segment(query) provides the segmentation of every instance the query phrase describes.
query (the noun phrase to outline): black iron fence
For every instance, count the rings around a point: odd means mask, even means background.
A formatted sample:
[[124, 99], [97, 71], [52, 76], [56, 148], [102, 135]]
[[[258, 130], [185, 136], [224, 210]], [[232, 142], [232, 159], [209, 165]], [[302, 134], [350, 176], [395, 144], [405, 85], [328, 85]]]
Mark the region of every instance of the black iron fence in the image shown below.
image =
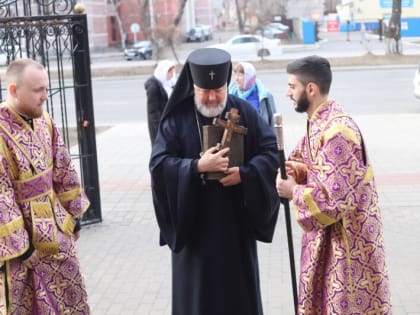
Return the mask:
[[[46, 109], [60, 128], [64, 139], [75, 162], [80, 168], [81, 179], [86, 192], [91, 202], [91, 206], [81, 221], [85, 224], [98, 222], [102, 221], [98, 169], [91, 78], [87, 19], [85, 14], [72, 14], [74, 2], [57, 0], [37, 2], [25, 1], [7, 1], [0, 0], [0, 72], [4, 72], [8, 63], [17, 58], [29, 58], [37, 60], [44, 65], [47, 70], [50, 79], [49, 86], [49, 95], [46, 105]], [[4, 101], [6, 92], [0, 78], [0, 99]]]

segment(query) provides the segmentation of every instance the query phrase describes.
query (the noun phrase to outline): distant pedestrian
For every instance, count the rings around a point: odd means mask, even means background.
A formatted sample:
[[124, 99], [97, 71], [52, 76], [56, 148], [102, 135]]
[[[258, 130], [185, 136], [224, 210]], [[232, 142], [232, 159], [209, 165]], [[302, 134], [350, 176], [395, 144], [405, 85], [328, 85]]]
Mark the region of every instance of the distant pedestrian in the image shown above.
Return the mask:
[[338, 314], [342, 315], [367, 314], [391, 314], [390, 286], [385, 258], [383, 231], [376, 187], [372, 169], [360, 130], [354, 121], [337, 102], [328, 98], [332, 75], [329, 62], [324, 57], [310, 56], [295, 61], [286, 66], [289, 75], [287, 94], [295, 104], [296, 112], [307, 113], [307, 133], [292, 152], [286, 165], [288, 176], [287, 180], [282, 180], [280, 174], [277, 177], [277, 189], [279, 196], [293, 200], [297, 221], [304, 231], [302, 239], [298, 314], [304, 315]]
[[365, 50], [369, 50], [369, 39], [367, 37], [367, 32], [365, 23], [362, 22], [360, 28], [360, 43], [367, 49]]
[[365, 43], [366, 37], [366, 28], [365, 23], [361, 23], [360, 30], [360, 41], [363, 45]]
[[176, 81], [175, 61], [167, 60], [163, 60], [158, 62], [153, 74], [144, 84], [146, 90], [147, 100], [147, 106], [148, 122], [149, 134], [152, 145], [153, 144], [157, 131], [161, 116], [171, 94]]
[[229, 84], [229, 93], [235, 95], [251, 104], [263, 119], [270, 127], [274, 127], [273, 118], [273, 114], [276, 113], [276, 108], [273, 96], [261, 81], [262, 80], [257, 79], [256, 70], [252, 64], [248, 62], [240, 62], [233, 67], [234, 80]]

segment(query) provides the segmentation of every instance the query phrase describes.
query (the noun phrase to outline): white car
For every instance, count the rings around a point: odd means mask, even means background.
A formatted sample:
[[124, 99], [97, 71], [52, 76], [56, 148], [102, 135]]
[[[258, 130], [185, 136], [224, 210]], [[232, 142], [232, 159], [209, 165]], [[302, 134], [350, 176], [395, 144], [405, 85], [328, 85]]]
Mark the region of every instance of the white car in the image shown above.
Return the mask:
[[281, 42], [280, 39], [271, 39], [257, 35], [252, 35], [248, 34], [246, 35], [237, 35], [231, 38], [224, 43], [210, 46], [210, 47], [223, 49], [230, 53], [233, 59], [244, 58], [250, 57], [250, 58], [280, 55], [282, 52]]
[[419, 99], [420, 99], [420, 63], [418, 67], [418, 68], [415, 73], [414, 80], [413, 78], [414, 96]]

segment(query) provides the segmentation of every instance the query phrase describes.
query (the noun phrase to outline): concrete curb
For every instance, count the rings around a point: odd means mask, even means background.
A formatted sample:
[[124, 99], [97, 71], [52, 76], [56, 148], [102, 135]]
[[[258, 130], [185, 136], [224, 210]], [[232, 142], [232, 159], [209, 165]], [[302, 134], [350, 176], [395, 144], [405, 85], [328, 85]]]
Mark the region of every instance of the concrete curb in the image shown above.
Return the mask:
[[[375, 55], [371, 53], [367, 53], [363, 55], [348, 57], [327, 57], [333, 68], [338, 68], [391, 67], [397, 67], [408, 66], [417, 67], [420, 62], [420, 54], [412, 55]], [[156, 60], [124, 62], [102, 62], [96, 59], [91, 65], [91, 73], [93, 78], [108, 77], [132, 76], [147, 75], [152, 75]], [[268, 70], [277, 71], [285, 70], [287, 64], [295, 59], [288, 59], [266, 60], [260, 60], [252, 61], [257, 70], [270, 71]], [[71, 78], [73, 74], [71, 67], [64, 67], [64, 78]], [[5, 71], [6, 67], [0, 68], [0, 76]], [[51, 77], [56, 78], [56, 73], [52, 70]], [[180, 64], [179, 69], [183, 66]]]

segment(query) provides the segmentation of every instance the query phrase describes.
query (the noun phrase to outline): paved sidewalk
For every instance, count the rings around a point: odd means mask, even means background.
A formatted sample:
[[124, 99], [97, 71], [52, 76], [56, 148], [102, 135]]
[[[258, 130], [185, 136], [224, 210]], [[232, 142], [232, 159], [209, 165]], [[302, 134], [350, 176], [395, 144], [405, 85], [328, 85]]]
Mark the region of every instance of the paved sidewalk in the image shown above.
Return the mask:
[[[158, 245], [158, 230], [152, 205], [148, 167], [150, 148], [146, 123], [117, 125], [97, 136], [103, 219], [102, 223], [84, 227], [81, 238], [77, 244], [87, 285], [92, 313], [96, 315], [124, 314], [153, 315], [170, 315], [171, 290], [170, 251]], [[420, 114], [400, 115], [363, 115], [355, 117], [363, 132], [378, 184], [385, 234], [385, 241], [392, 288], [394, 315], [420, 314], [420, 251], [420, 239], [417, 232], [420, 225], [420, 149], [416, 135], [420, 135]], [[273, 244], [259, 244], [259, 250], [263, 304], [266, 315], [293, 314], [287, 245], [283, 209], [281, 210]], [[303, 135], [304, 121], [285, 117], [285, 135]], [[294, 222], [293, 232], [296, 260], [298, 266], [301, 231]], [[286, 152], [298, 139], [285, 136]], [[380, 128], [384, 126], [393, 126], [393, 128]]]

